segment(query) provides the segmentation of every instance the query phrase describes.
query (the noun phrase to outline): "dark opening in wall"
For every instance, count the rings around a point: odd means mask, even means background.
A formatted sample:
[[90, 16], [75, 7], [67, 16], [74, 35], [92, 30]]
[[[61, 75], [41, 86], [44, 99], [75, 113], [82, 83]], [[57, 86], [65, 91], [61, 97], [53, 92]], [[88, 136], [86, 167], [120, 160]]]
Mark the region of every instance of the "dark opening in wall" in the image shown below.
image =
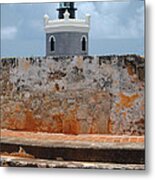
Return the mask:
[[86, 38], [84, 37], [82, 37], [82, 51], [86, 51]]
[[55, 43], [54, 45], [54, 40], [55, 39], [51, 38], [51, 51], [54, 51], [54, 47]]
[[55, 39], [52, 35], [52, 37], [50, 37], [50, 49], [51, 51], [55, 51]]

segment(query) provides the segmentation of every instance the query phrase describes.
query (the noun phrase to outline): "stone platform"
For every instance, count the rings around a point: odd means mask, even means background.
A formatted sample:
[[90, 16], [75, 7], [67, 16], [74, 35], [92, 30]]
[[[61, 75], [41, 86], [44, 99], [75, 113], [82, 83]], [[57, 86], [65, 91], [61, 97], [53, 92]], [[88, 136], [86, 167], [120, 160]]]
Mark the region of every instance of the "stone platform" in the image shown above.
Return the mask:
[[82, 168], [91, 168], [114, 169], [144, 169], [145, 158], [144, 143], [144, 136], [126, 136], [98, 135], [96, 134], [92, 135], [74, 135], [42, 133], [38, 132], [39, 133], [20, 131], [14, 131], [1, 129], [1, 160], [2, 166], [8, 165], [12, 162], [12, 166], [21, 166], [28, 167], [26, 166], [41, 167], [59, 167]]

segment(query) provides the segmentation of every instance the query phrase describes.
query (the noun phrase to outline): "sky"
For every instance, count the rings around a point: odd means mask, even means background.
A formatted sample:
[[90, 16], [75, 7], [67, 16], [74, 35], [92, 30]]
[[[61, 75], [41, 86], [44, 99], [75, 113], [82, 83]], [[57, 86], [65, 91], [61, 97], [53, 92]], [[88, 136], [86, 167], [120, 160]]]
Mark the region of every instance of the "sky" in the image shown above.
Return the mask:
[[[85, 18], [85, 14], [88, 13], [91, 15], [91, 22], [89, 36], [89, 55], [108, 55], [115, 54], [119, 55], [124, 54], [131, 54], [144, 55], [144, 0], [120, 0], [118, 1], [113, 1], [107, 2], [102, 1], [98, 2], [76, 2], [76, 6], [78, 10], [76, 14], [76, 18], [83, 19]], [[12, 57], [41, 56], [45, 56], [45, 36], [43, 20], [43, 15], [48, 14], [51, 19], [58, 19], [58, 14], [56, 8], [58, 7], [58, 3], [44, 3], [22, 4], [1, 4], [1, 57]]]

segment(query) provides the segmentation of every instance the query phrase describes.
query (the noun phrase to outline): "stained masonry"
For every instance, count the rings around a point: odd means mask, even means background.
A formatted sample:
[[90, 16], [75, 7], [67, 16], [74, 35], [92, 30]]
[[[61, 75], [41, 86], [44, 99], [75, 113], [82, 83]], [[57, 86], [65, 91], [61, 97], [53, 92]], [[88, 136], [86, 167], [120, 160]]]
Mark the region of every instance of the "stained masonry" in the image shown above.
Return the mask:
[[140, 135], [144, 135], [144, 110], [144, 93], [145, 81], [144, 58], [136, 55], [128, 55], [124, 56], [115, 56], [85, 57], [81, 56], [67, 57], [46, 57], [24, 58], [9, 58], [1, 59], [0, 66], [1, 75], [0, 79], [1, 85], [1, 128], [29, 131], [38, 131], [55, 133], [78, 134], [115, 134]]

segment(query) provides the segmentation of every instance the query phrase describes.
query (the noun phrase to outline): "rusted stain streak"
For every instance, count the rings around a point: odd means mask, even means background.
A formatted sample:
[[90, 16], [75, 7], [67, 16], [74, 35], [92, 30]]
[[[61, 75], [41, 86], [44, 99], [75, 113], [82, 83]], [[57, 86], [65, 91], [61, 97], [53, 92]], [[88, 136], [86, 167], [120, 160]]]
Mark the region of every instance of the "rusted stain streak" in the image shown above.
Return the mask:
[[79, 134], [80, 130], [80, 125], [77, 119], [76, 118], [76, 112], [77, 112], [76, 108], [72, 109], [71, 109], [64, 118], [63, 123], [63, 133], [68, 134]]

